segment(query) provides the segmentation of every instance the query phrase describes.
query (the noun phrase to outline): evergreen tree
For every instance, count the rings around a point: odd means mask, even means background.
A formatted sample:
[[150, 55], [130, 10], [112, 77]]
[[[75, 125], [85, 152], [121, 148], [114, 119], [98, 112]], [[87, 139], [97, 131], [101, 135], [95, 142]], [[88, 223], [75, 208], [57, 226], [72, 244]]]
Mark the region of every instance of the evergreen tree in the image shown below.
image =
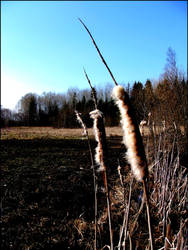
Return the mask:
[[152, 112], [153, 109], [155, 104], [155, 98], [153, 90], [153, 88], [152, 84], [150, 80], [147, 80], [144, 88], [145, 105], [146, 109], [146, 113], [147, 115], [151, 112]]
[[132, 89], [131, 94], [131, 101], [135, 110], [135, 113], [137, 121], [139, 122], [144, 119], [144, 118], [146, 114], [146, 110], [144, 98], [144, 91], [143, 86], [141, 82], [135, 82]]

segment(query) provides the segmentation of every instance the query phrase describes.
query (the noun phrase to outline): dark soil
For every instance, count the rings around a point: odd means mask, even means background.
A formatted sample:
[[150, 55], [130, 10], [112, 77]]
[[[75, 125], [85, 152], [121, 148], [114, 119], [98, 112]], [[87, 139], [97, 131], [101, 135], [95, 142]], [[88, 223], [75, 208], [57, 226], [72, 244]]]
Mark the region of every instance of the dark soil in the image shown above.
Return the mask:
[[[1, 249], [93, 249], [94, 231], [94, 195], [93, 174], [87, 140], [75, 140], [71, 139], [59, 140], [49, 139], [19, 140], [14, 139], [10, 140], [1, 140], [1, 194], [2, 198], [1, 207]], [[109, 141], [110, 147], [109, 151], [111, 168], [110, 172], [111, 186], [117, 181], [117, 160], [121, 151], [119, 137]], [[98, 236], [99, 240], [97, 244], [101, 247], [109, 243], [109, 236], [107, 220], [106, 219]], [[98, 196], [98, 200], [99, 214], [103, 214], [106, 204], [104, 192], [99, 189]], [[91, 141], [93, 151], [97, 143]], [[99, 187], [102, 183], [99, 175], [98, 177]]]
[[[49, 139], [48, 137], [41, 139], [24, 140], [14, 139], [1, 140], [1, 221], [1, 249], [5, 250], [12, 249], [25, 249], [29, 250], [42, 249], [94, 249], [94, 238], [95, 232], [94, 219], [94, 191], [93, 170], [91, 164], [90, 153], [88, 149], [88, 141], [84, 139]], [[125, 148], [122, 146], [120, 137], [108, 137], [108, 164], [107, 171], [109, 188], [111, 196], [112, 223], [114, 246], [118, 245], [121, 226], [122, 226], [125, 206], [123, 191], [117, 169], [119, 163], [121, 167], [121, 172], [124, 183], [125, 191], [125, 199], [127, 203], [129, 191], [130, 177], [130, 169], [125, 161]], [[97, 183], [98, 187], [97, 198], [97, 205], [98, 209], [97, 218], [98, 222], [97, 229], [97, 249], [107, 249], [110, 244], [105, 192], [101, 173], [97, 173]], [[131, 241], [132, 249], [145, 249], [148, 245], [149, 241], [146, 212], [145, 206], [136, 224]], [[130, 230], [140, 207], [140, 197], [142, 193], [142, 185], [134, 181], [133, 183], [131, 201], [129, 225]], [[156, 250], [163, 246], [163, 240], [160, 240], [161, 236], [161, 226], [157, 217], [158, 212], [156, 207], [152, 207], [152, 224], [155, 233], [154, 236], [158, 243]], [[91, 139], [91, 146], [94, 153], [96, 142]], [[177, 235], [179, 229], [174, 226]], [[129, 250], [129, 239], [126, 244]]]

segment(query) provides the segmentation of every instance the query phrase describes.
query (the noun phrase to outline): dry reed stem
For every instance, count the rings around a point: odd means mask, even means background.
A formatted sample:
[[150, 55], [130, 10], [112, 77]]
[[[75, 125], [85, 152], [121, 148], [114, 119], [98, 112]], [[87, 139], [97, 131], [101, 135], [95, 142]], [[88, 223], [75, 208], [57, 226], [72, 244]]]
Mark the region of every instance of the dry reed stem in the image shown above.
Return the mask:
[[125, 202], [125, 187], [124, 187], [121, 171], [120, 162], [118, 159], [119, 163], [118, 168], [117, 167], [119, 178], [120, 178], [120, 182], [123, 189], [124, 201], [124, 211], [123, 224], [120, 228], [120, 234], [119, 238], [118, 247], [117, 245], [118, 250], [122, 249], [121, 248], [122, 243], [121, 243], [124, 230], [126, 221], [126, 212], [125, 205], [126, 207]]
[[[174, 214], [173, 209], [183, 214], [184, 214], [186, 210], [186, 206], [184, 202], [186, 200], [187, 194], [186, 187], [187, 189], [187, 178], [186, 169], [180, 163], [180, 153], [178, 148], [177, 141], [178, 140], [177, 135], [174, 135], [174, 139], [173, 142], [172, 147], [169, 148], [169, 143], [164, 142], [165, 136], [160, 135], [159, 140], [159, 144], [158, 151], [163, 153], [157, 155], [155, 161], [157, 161], [157, 167], [153, 168], [154, 174], [154, 180], [153, 201], [158, 209], [158, 215], [160, 219], [160, 224], [163, 225], [162, 236], [165, 242], [164, 247], [168, 248], [171, 243], [171, 239], [169, 236], [169, 222], [171, 222], [171, 225], [174, 225], [174, 219], [170, 216]], [[181, 233], [181, 229], [179, 234], [175, 238], [172, 244], [177, 240], [177, 248], [183, 249], [180, 245], [180, 240], [182, 245], [184, 244], [179, 237]], [[171, 232], [173, 232], [173, 226]]]
[[169, 222], [167, 225], [166, 233], [165, 242], [165, 249], [170, 249], [171, 235], [171, 226]]
[[96, 92], [94, 88], [95, 87], [92, 87], [90, 80], [87, 74], [85, 69], [84, 68], [84, 73], [89, 84], [92, 91], [92, 95], [95, 107], [96, 110], [97, 108], [97, 99]]
[[95, 213], [95, 233], [94, 246], [94, 250], [98, 249], [97, 248], [97, 191], [96, 176], [94, 166], [94, 159], [91, 147], [88, 131], [85, 124], [84, 123], [80, 115], [82, 115], [77, 112], [78, 111], [75, 111], [77, 120], [80, 124], [82, 127], [84, 131], [84, 135], [86, 135], [88, 143], [89, 150], [90, 154], [90, 156], [93, 172], [94, 188], [94, 202], [95, 200], [94, 204], [96, 205], [94, 205]]
[[105, 65], [111, 76], [116, 86], [117, 85], [118, 85], [111, 71], [102, 55], [94, 39], [89, 30], [82, 20], [79, 18], [78, 18], [79, 20], [82, 24], [88, 33], [90, 37], [91, 38], [94, 45], [100, 57]]
[[153, 250], [153, 240], [152, 235], [151, 224], [150, 213], [149, 202], [148, 197], [148, 193], [146, 184], [146, 180], [144, 178], [143, 181], [143, 186], [145, 199], [146, 205], [147, 214], [148, 224], [149, 233], [150, 241], [150, 246], [151, 250]]
[[129, 238], [130, 250], [132, 250], [132, 244], [131, 235], [129, 233]]
[[117, 245], [118, 250], [122, 249], [121, 248], [122, 243], [121, 243], [124, 230], [126, 221], [126, 213], [124, 212], [123, 224], [120, 231], [119, 241], [118, 246]]
[[122, 87], [118, 85], [112, 73], [102, 55], [93, 37], [88, 29], [81, 19], [79, 19], [91, 38], [96, 49], [112, 78], [116, 86], [113, 90], [115, 98], [121, 114], [122, 119], [121, 121], [124, 132], [124, 142], [127, 149], [127, 158], [131, 166], [133, 173], [138, 181], [142, 181], [143, 185], [144, 193], [146, 197], [146, 203], [148, 219], [148, 224], [150, 239], [151, 250], [153, 249], [153, 245], [151, 227], [149, 205], [147, 190], [146, 185], [146, 179], [148, 176], [148, 171], [146, 158], [142, 140], [140, 133], [139, 128], [135, 120], [135, 119], [129, 98], [127, 94]]
[[102, 173], [105, 189], [107, 204], [107, 209], [109, 225], [110, 237], [111, 249], [113, 249], [113, 238], [111, 222], [111, 208], [109, 196], [108, 186], [107, 182], [106, 165], [107, 151], [106, 138], [106, 134], [104, 124], [103, 114], [97, 108], [97, 98], [95, 89], [92, 86], [89, 78], [84, 68], [84, 72], [88, 82], [91, 88], [92, 92], [93, 99], [95, 106], [96, 109], [90, 113], [91, 118], [94, 120], [94, 129], [96, 141], [98, 142], [98, 147], [97, 145], [95, 159], [99, 166], [100, 166], [98, 170], [98, 171], [102, 171]]
[[176, 250], [181, 250], [183, 248], [184, 238], [183, 240], [183, 235], [182, 231], [185, 226], [188, 228], [188, 218], [183, 222], [185, 223], [181, 223], [180, 229], [178, 233], [178, 237]]
[[126, 214], [126, 221], [124, 235], [124, 243], [123, 250], [125, 250], [126, 245], [127, 233], [128, 228], [129, 216], [130, 206], [132, 191], [133, 178], [132, 176], [130, 183], [129, 196], [128, 200], [128, 204]]
[[94, 127], [93, 125], [94, 130], [95, 138], [98, 144], [96, 150], [95, 160], [98, 165], [99, 165], [99, 169], [98, 170], [102, 172], [103, 182], [104, 180], [105, 191], [107, 203], [107, 207], [108, 219], [109, 224], [110, 240], [111, 250], [113, 250], [113, 237], [111, 221], [111, 207], [110, 203], [108, 186], [107, 181], [106, 165], [107, 161], [107, 153], [106, 136], [104, 124], [104, 121], [102, 112], [97, 109], [91, 112], [90, 113], [91, 118], [94, 120]]
[[145, 201], [144, 196], [143, 196], [141, 205], [140, 206], [138, 213], [137, 212], [136, 217], [132, 225], [132, 228], [130, 230], [130, 235], [132, 236], [137, 222], [140, 215], [143, 209], [143, 208]]

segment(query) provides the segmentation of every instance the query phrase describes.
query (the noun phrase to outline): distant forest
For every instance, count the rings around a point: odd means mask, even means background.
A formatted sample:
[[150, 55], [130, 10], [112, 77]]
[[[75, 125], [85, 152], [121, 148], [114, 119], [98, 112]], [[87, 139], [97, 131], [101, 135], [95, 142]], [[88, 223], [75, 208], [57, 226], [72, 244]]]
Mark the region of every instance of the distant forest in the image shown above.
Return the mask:
[[[131, 99], [135, 112], [138, 123], [142, 120], [147, 120], [149, 112], [151, 113], [153, 121], [157, 124], [161, 124], [161, 121], [166, 121], [166, 124], [174, 124], [184, 126], [187, 128], [188, 118], [188, 82], [183, 73], [180, 73], [176, 65], [175, 53], [170, 47], [167, 52], [167, 61], [165, 67], [165, 71], [158, 81], [154, 86], [149, 79], [145, 82], [147, 83], [136, 82], [131, 86], [128, 84], [124, 86]], [[66, 93], [60, 94], [51, 93], [51, 92], [40, 95], [29, 93], [22, 97], [18, 104], [18, 111], [14, 112], [8, 109], [1, 108], [1, 127], [12, 126], [51, 126], [59, 128], [74, 128], [79, 126], [76, 120], [75, 114], [75, 110], [81, 113], [83, 120], [89, 128], [92, 126], [92, 121], [89, 116], [89, 112], [95, 109], [90, 89], [80, 90], [76, 88], [71, 88]], [[119, 123], [119, 112], [112, 99], [111, 94], [113, 84], [107, 84], [104, 88], [96, 89], [98, 104], [98, 108], [104, 113], [106, 126], [117, 126]]]

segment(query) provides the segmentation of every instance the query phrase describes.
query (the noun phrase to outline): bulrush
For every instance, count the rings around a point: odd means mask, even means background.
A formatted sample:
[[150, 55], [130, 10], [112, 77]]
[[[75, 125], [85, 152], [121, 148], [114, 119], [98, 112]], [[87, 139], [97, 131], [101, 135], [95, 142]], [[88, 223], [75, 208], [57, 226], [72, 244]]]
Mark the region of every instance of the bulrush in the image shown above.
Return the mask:
[[103, 113], [100, 110], [96, 109], [94, 111], [90, 112], [90, 116], [94, 121], [93, 127], [95, 136], [95, 138], [98, 144], [96, 148], [95, 160], [98, 165], [100, 166], [98, 170], [99, 171], [105, 171], [106, 168], [105, 163], [107, 155], [106, 139], [106, 135], [104, 127], [103, 117]]
[[[112, 78], [116, 86], [114, 87], [113, 92], [113, 96], [116, 101], [116, 103], [119, 108], [121, 115], [121, 122], [124, 133], [124, 137], [123, 139], [124, 143], [127, 148], [127, 159], [131, 166], [133, 174], [138, 181], [142, 181], [143, 185], [145, 199], [147, 211], [148, 219], [148, 225], [150, 240], [150, 246], [151, 250], [153, 250], [153, 244], [151, 228], [150, 217], [149, 204], [147, 188], [146, 184], [146, 180], [148, 175], [148, 171], [146, 158], [143, 144], [139, 129], [135, 117], [128, 95], [125, 91], [123, 87], [118, 85], [111, 71], [103, 57], [94, 39], [89, 30], [80, 18], [79, 20], [82, 24], [88, 33], [102, 61], [106, 67]], [[99, 131], [95, 130], [95, 137], [99, 139], [98, 144], [98, 148], [96, 152], [96, 161], [103, 159], [104, 164], [100, 164], [101, 169], [104, 170], [104, 180], [107, 180], [106, 176], [105, 159], [104, 155], [101, 150], [106, 147], [106, 144], [101, 144], [102, 140], [101, 141], [100, 136], [96, 135], [97, 131], [100, 135], [100, 128]], [[97, 109], [91, 113], [91, 117], [96, 121], [94, 127], [99, 128], [98, 121], [102, 122], [101, 124], [104, 131], [104, 137], [105, 133], [103, 119], [96, 119], [95, 117], [100, 114]], [[105, 185], [106, 186], [107, 204], [110, 209], [108, 197], [107, 181]], [[111, 240], [111, 250], [113, 249], [112, 232], [110, 229], [111, 236], [110, 234]], [[110, 222], [110, 210], [108, 209], [109, 213], [109, 225], [111, 229]]]
[[148, 194], [146, 183], [146, 179], [148, 176], [148, 171], [146, 158], [143, 144], [142, 139], [132, 106], [128, 95], [122, 86], [118, 85], [113, 88], [112, 96], [115, 100], [120, 112], [121, 116], [121, 123], [124, 134], [123, 141], [127, 149], [126, 157], [128, 161], [131, 166], [132, 171], [134, 175], [137, 180], [143, 183], [144, 195], [146, 206], [148, 218], [148, 225], [150, 240], [150, 249], [153, 250], [153, 243], [151, 227]]
[[113, 250], [113, 235], [111, 221], [111, 209], [109, 193], [107, 179], [106, 167], [107, 161], [107, 151], [106, 136], [104, 122], [104, 118], [103, 114], [100, 110], [96, 109], [94, 111], [90, 112], [90, 117], [94, 120], [94, 124], [93, 126], [94, 130], [95, 138], [98, 144], [96, 148], [95, 160], [99, 167], [98, 171], [100, 171], [102, 172], [102, 176], [104, 183], [106, 197], [107, 203], [107, 209], [109, 226], [110, 238], [110, 249]]
[[121, 123], [124, 134], [123, 139], [123, 141], [127, 149], [127, 151], [126, 156], [128, 161], [131, 166], [132, 171], [135, 177], [138, 181], [143, 181], [147, 176], [147, 163], [143, 144], [141, 135], [140, 134], [139, 128], [135, 119], [135, 116], [130, 101], [128, 94], [127, 94], [122, 86], [118, 85], [113, 88], [112, 96], [113, 96], [120, 111], [121, 117]]

